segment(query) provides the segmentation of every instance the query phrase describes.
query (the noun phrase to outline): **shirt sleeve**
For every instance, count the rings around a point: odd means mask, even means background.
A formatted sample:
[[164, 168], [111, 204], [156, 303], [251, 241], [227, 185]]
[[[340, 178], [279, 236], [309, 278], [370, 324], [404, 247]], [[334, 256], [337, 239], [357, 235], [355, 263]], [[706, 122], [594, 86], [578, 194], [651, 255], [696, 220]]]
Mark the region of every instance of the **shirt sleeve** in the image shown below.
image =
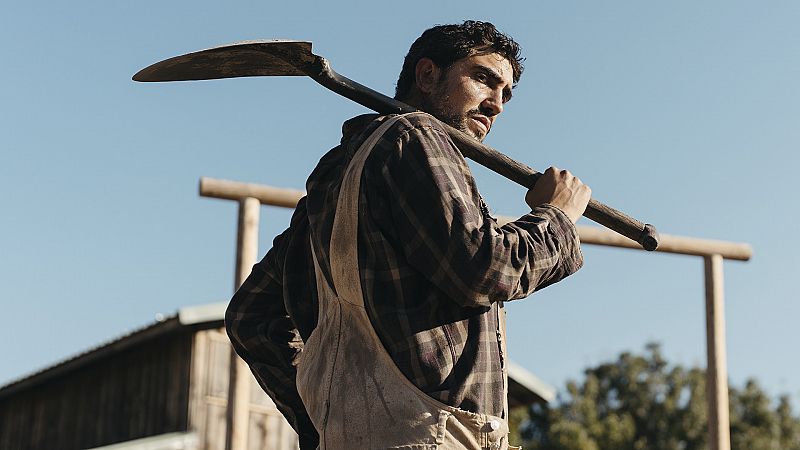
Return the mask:
[[391, 204], [393, 228], [397, 234], [393, 237], [402, 248], [409, 263], [456, 302], [466, 307], [487, 306], [493, 302], [522, 298], [577, 271], [582, 265], [583, 259], [575, 227], [564, 213], [552, 205], [543, 205], [514, 221], [501, 226], [492, 218], [479, 194], [465, 160], [441, 126], [432, 121], [419, 121], [399, 136], [384, 153], [380, 178]]
[[301, 449], [316, 449], [319, 437], [298, 394], [296, 384], [296, 364], [303, 347], [303, 342], [298, 331], [286, 310], [284, 303], [282, 276], [283, 263], [292, 231], [291, 227], [275, 239], [272, 248], [260, 263], [255, 265], [251, 273], [234, 295], [226, 311], [225, 318], [226, 330], [236, 352], [247, 363], [261, 387], [269, 396], [299, 436]]

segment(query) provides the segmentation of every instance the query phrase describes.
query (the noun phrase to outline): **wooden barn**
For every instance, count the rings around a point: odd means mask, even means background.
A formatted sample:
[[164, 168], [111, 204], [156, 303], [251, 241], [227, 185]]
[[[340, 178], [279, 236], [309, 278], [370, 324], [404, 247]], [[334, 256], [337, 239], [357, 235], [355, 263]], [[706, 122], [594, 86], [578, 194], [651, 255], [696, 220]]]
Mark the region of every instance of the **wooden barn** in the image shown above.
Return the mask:
[[[224, 303], [183, 308], [175, 314], [0, 388], [0, 449], [72, 449], [223, 450], [230, 447], [228, 398], [230, 390], [231, 347], [223, 326]], [[250, 375], [247, 434], [234, 445], [250, 450], [297, 449], [297, 436]], [[510, 363], [509, 401], [511, 407], [552, 400], [555, 391], [520, 367]]]

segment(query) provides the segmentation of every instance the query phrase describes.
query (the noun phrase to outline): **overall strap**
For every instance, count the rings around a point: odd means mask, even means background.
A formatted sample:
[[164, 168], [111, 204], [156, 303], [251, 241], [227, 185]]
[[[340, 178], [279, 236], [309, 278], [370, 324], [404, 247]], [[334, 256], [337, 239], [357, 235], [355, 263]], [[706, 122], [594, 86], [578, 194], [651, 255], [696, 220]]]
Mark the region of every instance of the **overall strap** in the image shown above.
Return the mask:
[[330, 246], [330, 260], [332, 280], [339, 297], [350, 303], [364, 308], [360, 279], [358, 260], [358, 211], [360, 191], [361, 176], [365, 162], [375, 144], [392, 125], [403, 116], [399, 115], [386, 119], [364, 142], [355, 153], [345, 173], [340, 187]]

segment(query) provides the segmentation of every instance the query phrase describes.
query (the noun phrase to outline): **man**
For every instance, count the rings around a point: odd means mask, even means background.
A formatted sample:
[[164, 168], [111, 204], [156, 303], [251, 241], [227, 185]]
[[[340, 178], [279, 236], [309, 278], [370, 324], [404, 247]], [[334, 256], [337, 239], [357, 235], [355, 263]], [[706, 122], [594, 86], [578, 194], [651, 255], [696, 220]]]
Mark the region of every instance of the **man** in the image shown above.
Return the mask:
[[298, 204], [288, 229], [275, 239], [273, 246], [232, 299], [226, 314], [226, 327], [235, 348], [300, 437], [301, 448], [506, 448], [507, 423], [503, 302], [524, 297], [577, 271], [583, 262], [574, 223], [584, 211], [591, 190], [568, 172], [550, 168], [525, 198], [532, 211], [501, 228], [489, 214], [466, 163], [437, 118], [483, 141], [508, 100], [522, 72], [518, 45], [488, 23], [469, 21], [459, 25], [437, 26], [426, 31], [410, 48], [398, 81], [396, 97], [426, 112], [397, 116], [359, 116], [344, 123], [342, 142], [323, 157], [306, 182], [308, 195]]

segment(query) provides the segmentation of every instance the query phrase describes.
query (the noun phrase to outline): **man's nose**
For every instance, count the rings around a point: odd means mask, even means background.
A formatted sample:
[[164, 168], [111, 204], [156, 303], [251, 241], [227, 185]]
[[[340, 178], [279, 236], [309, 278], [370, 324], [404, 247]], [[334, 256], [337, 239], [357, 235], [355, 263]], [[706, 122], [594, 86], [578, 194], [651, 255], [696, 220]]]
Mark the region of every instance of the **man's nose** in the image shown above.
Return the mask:
[[484, 114], [488, 116], [495, 116], [500, 114], [503, 110], [504, 105], [503, 100], [503, 96], [501, 91], [492, 91], [490, 95], [481, 103], [482, 109], [485, 109]]

